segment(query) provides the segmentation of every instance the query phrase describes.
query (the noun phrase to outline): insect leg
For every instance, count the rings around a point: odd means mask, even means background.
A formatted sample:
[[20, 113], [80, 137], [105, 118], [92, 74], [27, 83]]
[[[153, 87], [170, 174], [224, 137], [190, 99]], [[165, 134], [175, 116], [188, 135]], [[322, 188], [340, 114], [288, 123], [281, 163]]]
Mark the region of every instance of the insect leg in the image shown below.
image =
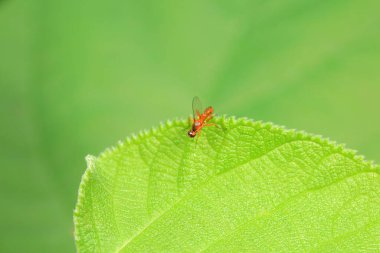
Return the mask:
[[215, 123], [206, 123], [208, 124], [204, 124], [204, 126], [211, 126], [220, 127]]
[[200, 128], [197, 132], [196, 142], [197, 142], [201, 135], [201, 131], [202, 132]]

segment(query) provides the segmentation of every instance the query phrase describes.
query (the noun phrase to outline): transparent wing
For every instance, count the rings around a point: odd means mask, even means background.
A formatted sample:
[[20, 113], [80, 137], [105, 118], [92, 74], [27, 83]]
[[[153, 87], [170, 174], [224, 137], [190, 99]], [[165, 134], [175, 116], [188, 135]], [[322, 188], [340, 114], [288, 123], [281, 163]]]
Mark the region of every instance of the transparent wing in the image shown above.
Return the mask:
[[200, 118], [199, 117], [199, 115], [202, 114], [203, 110], [202, 112], [202, 105], [200, 100], [196, 95], [193, 99], [192, 106], [193, 111], [193, 115], [194, 119]]

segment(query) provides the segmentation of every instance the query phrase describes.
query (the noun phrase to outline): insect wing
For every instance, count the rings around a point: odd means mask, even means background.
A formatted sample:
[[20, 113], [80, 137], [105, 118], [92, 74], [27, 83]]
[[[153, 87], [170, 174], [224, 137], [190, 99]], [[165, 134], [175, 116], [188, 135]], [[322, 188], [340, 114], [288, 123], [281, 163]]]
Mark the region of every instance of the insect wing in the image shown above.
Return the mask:
[[202, 114], [202, 105], [200, 100], [196, 95], [193, 99], [192, 106], [193, 111], [193, 115], [194, 119], [196, 119], [200, 117], [198, 116]]

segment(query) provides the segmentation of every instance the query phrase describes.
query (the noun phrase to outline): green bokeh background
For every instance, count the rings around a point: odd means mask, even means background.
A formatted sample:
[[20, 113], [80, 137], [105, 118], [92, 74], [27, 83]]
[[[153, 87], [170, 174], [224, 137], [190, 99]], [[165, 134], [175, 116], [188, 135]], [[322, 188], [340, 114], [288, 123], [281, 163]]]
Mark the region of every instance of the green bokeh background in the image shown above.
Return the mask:
[[370, 160], [380, 161], [380, 26], [380, 1], [353, 1], [347, 0], [313, 1], [290, 0], [282, 1], [220, 1], [126, 1], [118, 0], [102, 1], [0, 0], [0, 163], [1, 172], [0, 181], [0, 252], [75, 252], [72, 217], [78, 187], [85, 168], [85, 154], [97, 154], [134, 132], [155, 126], [161, 121], [176, 117], [187, 117], [191, 112], [191, 97], [198, 95], [205, 105], [213, 105], [217, 113], [241, 116], [262, 120], [323, 135], [358, 150]]

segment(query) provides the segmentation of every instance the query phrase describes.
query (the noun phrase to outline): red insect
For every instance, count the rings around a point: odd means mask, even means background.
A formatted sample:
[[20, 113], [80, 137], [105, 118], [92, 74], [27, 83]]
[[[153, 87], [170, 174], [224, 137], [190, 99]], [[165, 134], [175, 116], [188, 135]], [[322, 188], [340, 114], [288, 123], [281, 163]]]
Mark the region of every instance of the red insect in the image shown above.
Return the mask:
[[216, 126], [216, 124], [214, 123], [208, 123], [208, 121], [212, 119], [214, 115], [213, 116], [214, 108], [210, 106], [205, 109], [202, 114], [202, 106], [199, 98], [197, 96], [193, 98], [192, 106], [193, 112], [193, 123], [191, 128], [188, 132], [188, 136], [192, 138], [194, 138], [199, 132], [198, 139], [204, 126]]

